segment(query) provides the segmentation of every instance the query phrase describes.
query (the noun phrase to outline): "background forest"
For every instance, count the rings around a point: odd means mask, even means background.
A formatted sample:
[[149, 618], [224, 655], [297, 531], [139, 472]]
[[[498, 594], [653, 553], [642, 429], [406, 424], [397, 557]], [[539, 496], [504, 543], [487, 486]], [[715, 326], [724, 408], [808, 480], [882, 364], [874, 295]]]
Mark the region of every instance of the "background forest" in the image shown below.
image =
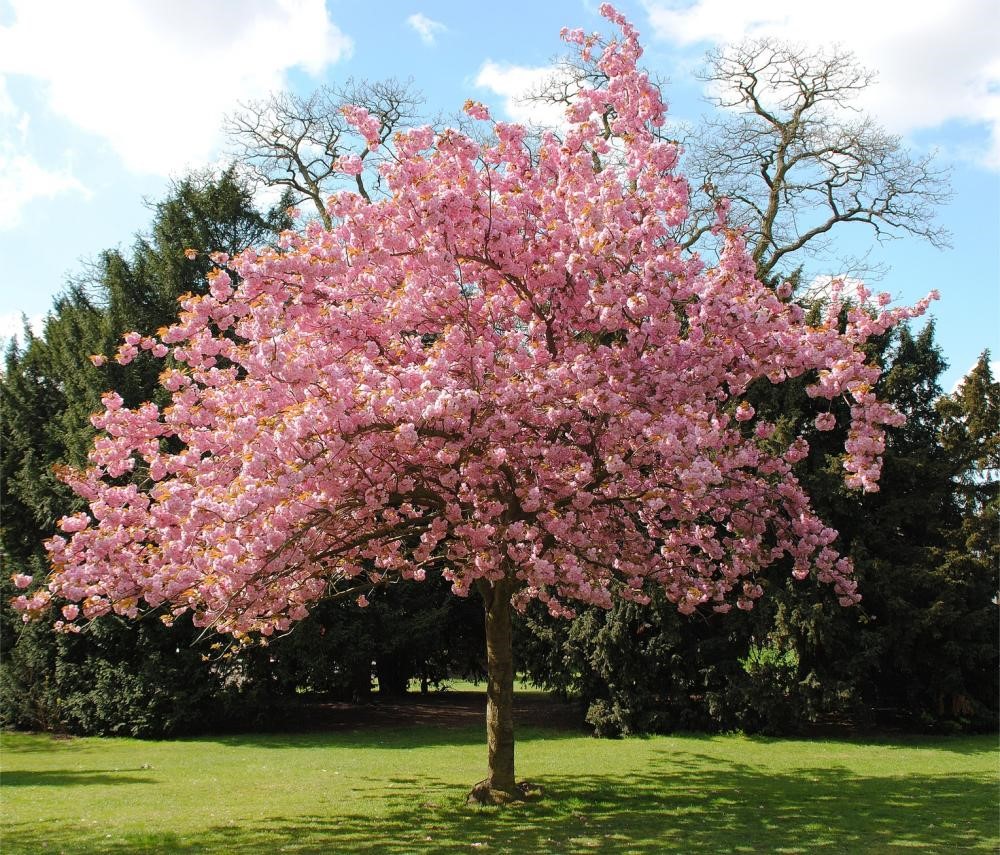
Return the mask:
[[[441, 685], [451, 678], [483, 675], [483, 614], [478, 600], [455, 598], [444, 581], [402, 582], [378, 590], [364, 610], [351, 598], [324, 602], [288, 634], [239, 652], [181, 620], [168, 630], [154, 615], [135, 623], [107, 614], [78, 635], [56, 635], [46, 623], [24, 625], [8, 606], [15, 574], [45, 575], [43, 542], [78, 501], [55, 476], [55, 467], [84, 464], [95, 433], [89, 419], [105, 389], [116, 388], [130, 407], [159, 397], [158, 368], [146, 354], [124, 366], [92, 356], [113, 353], [123, 332], [152, 333], [175, 317], [178, 297], [208, 290], [209, 250], [230, 254], [275, 243], [295, 206], [330, 225], [323, 199], [338, 186], [328, 164], [343, 153], [357, 153], [365, 167], [352, 188], [367, 198], [381, 193], [374, 159], [341, 119], [340, 106], [359, 102], [380, 119], [384, 139], [419, 120], [420, 98], [408, 85], [387, 81], [319, 91], [309, 98], [280, 94], [231, 116], [234, 165], [222, 172], [198, 172], [175, 182], [166, 197], [152, 205], [153, 225], [127, 249], [106, 250], [67, 285], [37, 333], [28, 328], [7, 347], [0, 387], [3, 567], [0, 645], [0, 724], [82, 734], [157, 736], [267, 724], [303, 702], [329, 698], [365, 702]], [[585, 608], [570, 622], [533, 608], [517, 619], [515, 655], [522, 675], [577, 702], [597, 735], [731, 729], [787, 735], [820, 725], [951, 731], [995, 728], [998, 702], [997, 540], [1000, 506], [1000, 389], [987, 352], [951, 393], [939, 385], [947, 365], [932, 324], [896, 329], [870, 345], [870, 357], [884, 368], [877, 394], [908, 417], [905, 426], [889, 429], [880, 493], [846, 491], [840, 477], [844, 432], [809, 429], [823, 410], [805, 391], [809, 378], [778, 395], [768, 384], [752, 390], [756, 409], [789, 437], [806, 430], [812, 450], [796, 469], [821, 517], [840, 532], [839, 549], [854, 560], [863, 601], [859, 608], [843, 609], [823, 586], [791, 580], [787, 567], [772, 567], [763, 582], [767, 594], [751, 613], [682, 616], [666, 600]], [[801, 267], [832, 231], [854, 221], [936, 242], [948, 239], [934, 226], [933, 207], [947, 196], [947, 176], [868, 120], [845, 124], [821, 107], [847, 103], [869, 80], [848, 59], [796, 55], [776, 43], [744, 44], [710, 57], [709, 74], [728, 117], [695, 130], [685, 144], [696, 217], [677, 242], [710, 255], [710, 222], [721, 198], [731, 200], [731, 221], [746, 230], [760, 279], [776, 288], [791, 285], [806, 311], [820, 312], [825, 293], [802, 285]], [[786, 78], [792, 92], [773, 109], [747, 73], [759, 62]], [[564, 79], [535, 93], [540, 101], [558, 102], [579, 70], [567, 66]], [[261, 187], [284, 193], [274, 207], [260, 208]], [[827, 157], [834, 144], [845, 156]]]

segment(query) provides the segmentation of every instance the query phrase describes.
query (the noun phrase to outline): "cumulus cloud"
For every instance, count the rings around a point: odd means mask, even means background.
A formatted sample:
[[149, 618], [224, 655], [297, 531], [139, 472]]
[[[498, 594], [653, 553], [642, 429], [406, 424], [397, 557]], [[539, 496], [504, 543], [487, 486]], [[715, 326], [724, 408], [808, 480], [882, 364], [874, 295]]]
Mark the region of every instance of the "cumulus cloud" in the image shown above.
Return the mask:
[[869, 88], [858, 103], [892, 131], [904, 134], [953, 122], [982, 126], [989, 135], [988, 150], [979, 153], [986, 165], [1000, 170], [1000, 41], [996, 37], [996, 0], [955, 0], [945, 3], [913, 3], [908, 0], [843, 0], [836, 4], [804, 3], [799, 0], [771, 0], [766, 4], [724, 0], [644, 0], [655, 35], [681, 46], [739, 41], [745, 37], [775, 37], [821, 48], [836, 43], [853, 51], [862, 64], [879, 72], [878, 84]]
[[545, 82], [551, 79], [560, 72], [556, 66], [530, 67], [497, 63], [487, 59], [480, 69], [475, 81], [476, 86], [488, 89], [503, 98], [504, 109], [509, 118], [522, 124], [549, 127], [566, 127], [565, 106], [527, 100], [527, 96], [539, 90]]
[[18, 154], [7, 141], [0, 140], [0, 230], [9, 230], [20, 224], [24, 207], [31, 201], [41, 198], [51, 198], [68, 193], [77, 193], [89, 197], [90, 191], [66, 168], [54, 170], [45, 167], [30, 155]]
[[101, 3], [67, 3], [60, 0], [11, 0], [12, 23], [0, 27], [0, 75], [21, 75], [36, 84], [51, 111], [77, 127], [106, 140], [131, 171], [165, 175], [205, 162], [218, 143], [221, 116], [241, 101], [284, 87], [286, 72], [298, 68], [314, 75], [351, 52], [351, 42], [329, 18], [323, 0], [177, 0], [153, 4], [142, 0], [107, 0]]
[[422, 13], [417, 13], [410, 15], [407, 19], [407, 23], [419, 36], [425, 45], [430, 46], [435, 44], [437, 34], [442, 33], [447, 31], [447, 27], [442, 23], [431, 19]]
[[73, 192], [89, 196], [89, 191], [71, 172], [67, 165], [54, 169], [43, 164], [26, 152], [30, 123], [30, 116], [16, 107], [9, 95], [4, 81], [0, 77], [0, 231], [12, 229], [21, 222], [24, 207], [34, 199], [49, 198]]
[[[5, 346], [7, 342], [13, 339], [23, 340], [25, 317], [21, 312], [5, 312], [0, 314], [0, 341]], [[44, 315], [37, 314], [26, 318], [27, 324], [35, 335], [41, 335], [44, 329]]]

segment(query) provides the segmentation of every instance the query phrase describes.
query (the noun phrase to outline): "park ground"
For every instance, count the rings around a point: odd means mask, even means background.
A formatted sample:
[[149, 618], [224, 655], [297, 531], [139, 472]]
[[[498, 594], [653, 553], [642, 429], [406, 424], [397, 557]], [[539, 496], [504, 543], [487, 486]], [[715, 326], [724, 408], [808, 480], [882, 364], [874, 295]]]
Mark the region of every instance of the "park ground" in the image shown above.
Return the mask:
[[525, 803], [498, 809], [466, 806], [464, 796], [485, 770], [482, 694], [453, 692], [358, 708], [336, 705], [315, 708], [288, 732], [152, 741], [3, 733], [0, 748], [0, 852], [15, 853], [424, 853], [478, 852], [547, 853], [781, 852], [785, 853], [996, 852], [1000, 847], [998, 824], [998, 756], [996, 736], [775, 739], [737, 735], [687, 735], [599, 741], [587, 735], [570, 712], [538, 693], [518, 693], [518, 773], [541, 790]]

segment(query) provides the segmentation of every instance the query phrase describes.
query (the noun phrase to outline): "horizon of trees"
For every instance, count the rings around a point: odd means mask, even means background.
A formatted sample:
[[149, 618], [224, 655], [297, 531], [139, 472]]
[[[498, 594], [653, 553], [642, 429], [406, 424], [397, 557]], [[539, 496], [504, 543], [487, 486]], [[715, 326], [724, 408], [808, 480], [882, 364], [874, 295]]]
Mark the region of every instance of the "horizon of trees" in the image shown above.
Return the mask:
[[[573, 623], [557, 623], [531, 613], [519, 628], [521, 666], [537, 680], [586, 703], [588, 719], [601, 734], [698, 726], [791, 732], [805, 722], [845, 717], [864, 724], [910, 713], [909, 726], [986, 728], [996, 722], [997, 431], [998, 386], [985, 354], [954, 394], [943, 394], [938, 382], [945, 365], [930, 326], [888, 337], [875, 348], [887, 369], [881, 381], [884, 394], [911, 418], [907, 426], [891, 431], [882, 493], [859, 500], [832, 485], [836, 437], [825, 436], [799, 468], [852, 554], [871, 593], [861, 610], [843, 615], [835, 606], [815, 607], [775, 572], [766, 606], [733, 626], [680, 617], [662, 603], [621, 605], [607, 613], [589, 609]], [[129, 366], [95, 366], [89, 355], [111, 353], [126, 328], [152, 332], [172, 319], [180, 294], [205, 292], [209, 260], [184, 254], [189, 247], [227, 252], [273, 243], [287, 220], [288, 196], [269, 213], [255, 210], [252, 187], [233, 168], [218, 176], [194, 175], [176, 183], [156, 207], [150, 235], [138, 237], [130, 253], [110, 249], [57, 299], [42, 332], [9, 344], [1, 383], [3, 548], [0, 716], [7, 723], [90, 732], [164, 733], [205, 726], [252, 706], [258, 719], [303, 688], [363, 700], [371, 689], [373, 661], [382, 689], [400, 693], [413, 678], [427, 685], [452, 673], [481, 674], [481, 613], [447, 605], [455, 599], [417, 584], [364, 612], [343, 601], [325, 604], [293, 634], [237, 656], [196, 641], [195, 628], [168, 631], [151, 620], [134, 629], [113, 618], [99, 619], [83, 637], [53, 637], [32, 626], [22, 630], [7, 606], [15, 573], [45, 573], [40, 544], [75, 501], [52, 474], [52, 465], [82, 462], [94, 433], [88, 421], [106, 387], [119, 389], [130, 405], [155, 396], [156, 367], [141, 358]], [[795, 237], [780, 245], [775, 228], [760, 228], [758, 271], [763, 279], [795, 279], [794, 268], [777, 277], [778, 259], [796, 258]], [[790, 430], [816, 416], [803, 394], [774, 400], [762, 389], [760, 405]], [[373, 91], [391, 99], [381, 129], [387, 142], [396, 128], [412, 120], [417, 97], [404, 88]], [[312, 185], [285, 184], [321, 206], [324, 175], [310, 173]], [[926, 210], [916, 212], [929, 240], [941, 240]], [[713, 165], [702, 186], [723, 189]], [[930, 203], [945, 197], [939, 183], [927, 191]], [[340, 143], [345, 131], [337, 127], [327, 146]], [[262, 179], [275, 165], [259, 159]]]

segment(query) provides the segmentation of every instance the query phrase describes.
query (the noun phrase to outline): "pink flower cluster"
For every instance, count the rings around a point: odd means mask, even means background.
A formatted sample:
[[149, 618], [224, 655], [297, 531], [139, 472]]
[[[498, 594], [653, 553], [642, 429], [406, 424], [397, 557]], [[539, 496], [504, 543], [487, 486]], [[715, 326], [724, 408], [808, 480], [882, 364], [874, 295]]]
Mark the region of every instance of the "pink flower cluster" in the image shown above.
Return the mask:
[[343, 106], [341, 111], [349, 123], [361, 134], [370, 150], [375, 151], [381, 144], [381, 124], [378, 118], [372, 115], [363, 107], [352, 105]]
[[[63, 476], [91, 504], [89, 513], [68, 516], [48, 545], [53, 571], [46, 588], [15, 601], [26, 616], [42, 612], [53, 595], [65, 602], [65, 621], [162, 607], [165, 620], [190, 610], [197, 624], [237, 633], [283, 631], [332, 590], [352, 591], [362, 607], [373, 589], [397, 579], [442, 574], [462, 596], [479, 580], [517, 579], [516, 606], [538, 598], [555, 614], [571, 614], [573, 601], [609, 605], [616, 596], [642, 601], [656, 585], [682, 610], [748, 608], [763, 594], [758, 572], [786, 556], [797, 579], [812, 574], [832, 586], [845, 606], [859, 600], [849, 564], [831, 548], [837, 533], [818, 520], [792, 469], [809, 451], [802, 437], [782, 448], [744, 396], [751, 383], [819, 374], [809, 394], [850, 401], [849, 481], [874, 490], [885, 426], [899, 418], [870, 393], [878, 374], [860, 349], [867, 338], [924, 309], [853, 310], [845, 334], [833, 322], [810, 327], [799, 308], [758, 281], [741, 236], [719, 224], [725, 251], [712, 268], [676, 246], [669, 234], [687, 215], [687, 185], [675, 172], [676, 148], [656, 138], [665, 110], [658, 91], [635, 65], [641, 53], [635, 30], [607, 5], [601, 10], [621, 31], [616, 41], [565, 33], [608, 82], [578, 95], [564, 140], [546, 134], [538, 147], [525, 146], [523, 127], [496, 122], [494, 141], [485, 145], [455, 130], [416, 129], [397, 138], [395, 157], [380, 166], [389, 196], [370, 205], [346, 191], [330, 199], [331, 231], [313, 223], [274, 250], [245, 253], [216, 274], [209, 294], [183, 299], [178, 320], [155, 341], [126, 335], [119, 360], [143, 349], [175, 360], [161, 377], [171, 404], [126, 408], [117, 394], [106, 395], [89, 468]], [[371, 116], [353, 108], [344, 113], [371, 143], [377, 134]], [[594, 115], [613, 115], [611, 142]], [[472, 104], [469, 114], [487, 121], [488, 113]]]

